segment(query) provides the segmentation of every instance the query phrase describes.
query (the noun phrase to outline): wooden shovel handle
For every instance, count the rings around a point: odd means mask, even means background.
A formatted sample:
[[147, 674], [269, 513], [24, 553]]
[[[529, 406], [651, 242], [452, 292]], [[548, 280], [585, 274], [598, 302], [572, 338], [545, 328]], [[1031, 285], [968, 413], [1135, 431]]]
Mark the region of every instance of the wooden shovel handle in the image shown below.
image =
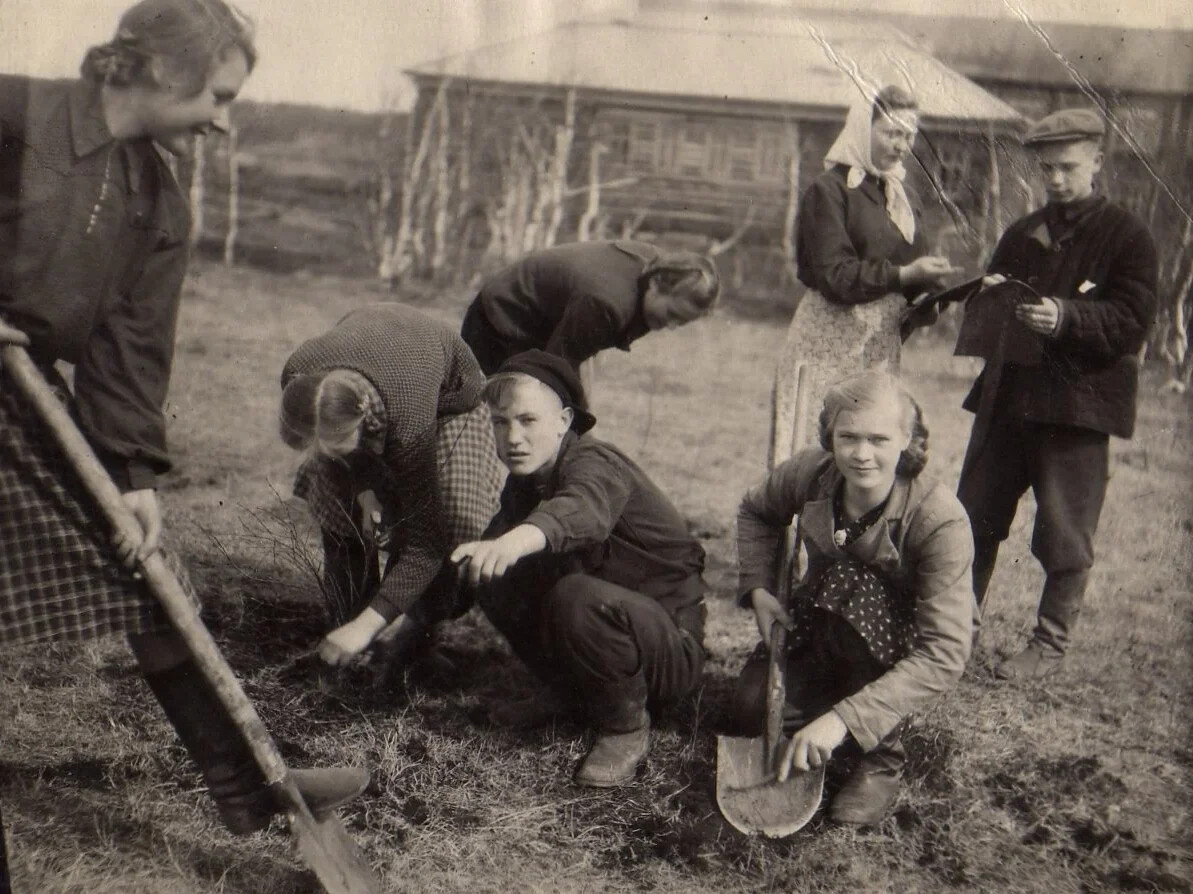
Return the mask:
[[[287, 801], [297, 797], [297, 807], [305, 811], [305, 805], [288, 777], [288, 771], [270, 735], [176, 577], [159, 554], [155, 553], [139, 564], [141, 574], [185, 644], [190, 654], [242, 732], [267, 782], [285, 792]], [[22, 346], [9, 344], [0, 349], [5, 369], [53, 435], [88, 492], [116, 531], [140, 531], [139, 524], [125, 505], [120, 492], [69, 414]]]
[[[765, 758], [769, 769], [777, 769], [783, 721], [783, 712], [786, 701], [784, 673], [787, 635], [787, 629], [777, 622], [772, 628], [768, 664], [767, 709], [765, 724]], [[795, 520], [785, 530], [779, 568], [777, 600], [785, 613], [790, 609], [792, 582], [798, 560], [799, 542]], [[792, 443], [795, 450], [801, 449], [806, 432], [808, 407], [808, 378], [804, 364], [799, 364], [796, 373], [796, 393]], [[787, 458], [776, 458], [776, 464]]]

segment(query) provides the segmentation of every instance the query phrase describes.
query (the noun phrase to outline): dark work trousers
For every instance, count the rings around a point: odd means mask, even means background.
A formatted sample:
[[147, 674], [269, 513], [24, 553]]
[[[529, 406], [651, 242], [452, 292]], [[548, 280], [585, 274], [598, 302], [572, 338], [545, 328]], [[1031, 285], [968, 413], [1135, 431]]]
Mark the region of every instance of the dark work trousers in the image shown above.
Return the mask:
[[[806, 645], [788, 650], [784, 674], [786, 701], [783, 717], [784, 732], [789, 736], [829, 711], [839, 702], [854, 694], [888, 670], [872, 656], [863, 639], [847, 622], [835, 614], [812, 608], [811, 635]], [[734, 734], [753, 737], [764, 735], [768, 684], [768, 650], [760, 642], [745, 664], [736, 684], [730, 722]], [[905, 762], [906, 755], [901, 736], [902, 722], [872, 750], [864, 755], [862, 769], [901, 769]], [[850, 735], [846, 740], [854, 748], [861, 748]]]
[[527, 348], [511, 343], [494, 330], [482, 311], [478, 302], [474, 302], [467, 310], [461, 325], [461, 337], [471, 350], [485, 375], [491, 375], [497, 371], [505, 360]]
[[1109, 435], [1086, 428], [1018, 421], [1000, 416], [996, 410], [985, 445], [961, 477], [958, 495], [970, 518], [975, 545], [974, 590], [980, 607], [983, 603], [1001, 543], [1007, 538], [1021, 496], [1031, 486], [1037, 507], [1030, 549], [1047, 574], [1039, 605], [1034, 639], [1064, 653], [1082, 604], [1094, 554], [1093, 543], [1107, 487], [1109, 460]]
[[[704, 606], [701, 601], [676, 610], [674, 616], [657, 600], [584, 573], [550, 574], [551, 561], [529, 559], [514, 567], [504, 578], [478, 590], [477, 600], [494, 626], [506, 637], [516, 655], [540, 678], [571, 703], [582, 706], [595, 727], [604, 732], [627, 732], [641, 727], [646, 711], [679, 699], [696, 689], [704, 663], [703, 634]], [[691, 578], [694, 593], [702, 592], [698, 576]]]

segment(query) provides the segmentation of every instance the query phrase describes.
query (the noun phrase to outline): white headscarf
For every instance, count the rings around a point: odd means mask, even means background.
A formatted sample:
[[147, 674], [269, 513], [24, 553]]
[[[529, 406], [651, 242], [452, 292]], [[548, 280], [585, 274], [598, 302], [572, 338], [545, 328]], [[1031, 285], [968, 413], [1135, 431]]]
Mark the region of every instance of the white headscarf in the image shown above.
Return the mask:
[[837, 164], [848, 165], [847, 188], [857, 189], [867, 173], [873, 175], [883, 184], [888, 216], [907, 242], [913, 243], [915, 235], [915, 216], [903, 184], [907, 172], [901, 161], [886, 171], [877, 171], [871, 158], [871, 132], [874, 101], [862, 95], [849, 109], [844, 128], [825, 156], [824, 165], [826, 170]]

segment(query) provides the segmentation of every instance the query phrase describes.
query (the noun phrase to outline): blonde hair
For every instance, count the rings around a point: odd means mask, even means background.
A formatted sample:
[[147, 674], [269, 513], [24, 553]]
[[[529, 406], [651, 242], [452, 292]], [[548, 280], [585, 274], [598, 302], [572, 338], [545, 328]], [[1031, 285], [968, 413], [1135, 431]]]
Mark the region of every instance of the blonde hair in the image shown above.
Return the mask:
[[284, 442], [294, 450], [312, 450], [328, 455], [337, 452], [330, 449], [346, 440], [355, 430], [361, 430], [369, 412], [372, 386], [360, 374], [344, 369], [335, 369], [321, 373], [297, 375], [287, 383], [283, 391], [279, 419], [279, 432]]
[[927, 464], [929, 431], [925, 423], [921, 407], [899, 378], [883, 371], [873, 370], [854, 375], [836, 383], [826, 392], [819, 418], [819, 441], [822, 448], [830, 452], [833, 448], [833, 431], [840, 413], [847, 410], [885, 406], [895, 402], [900, 409], [904, 431], [910, 435], [910, 444], [900, 455], [895, 474], [908, 479], [917, 477]]
[[489, 377], [485, 386], [482, 397], [486, 404], [492, 409], [499, 409], [509, 398], [511, 393], [517, 386], [530, 384], [540, 387], [559, 399], [562, 407], [565, 403], [554, 390], [545, 383], [531, 375], [521, 372], [501, 372]]

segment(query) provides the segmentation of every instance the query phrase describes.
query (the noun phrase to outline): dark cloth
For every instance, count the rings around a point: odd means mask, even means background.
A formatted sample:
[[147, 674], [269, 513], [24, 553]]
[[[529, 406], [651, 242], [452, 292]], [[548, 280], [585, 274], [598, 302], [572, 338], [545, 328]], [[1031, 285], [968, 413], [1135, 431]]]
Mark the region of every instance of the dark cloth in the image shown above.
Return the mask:
[[554, 467], [542, 476], [510, 477], [502, 494], [502, 508], [485, 536], [496, 537], [525, 522], [536, 526], [546, 535], [547, 550], [522, 560], [502, 578], [478, 591], [478, 602], [515, 651], [540, 678], [567, 689], [585, 705], [600, 728], [615, 730], [648, 703], [669, 701], [688, 693], [699, 680], [703, 659], [703, 548], [687, 531], [683, 517], [640, 469], [617, 449], [594, 438], [567, 433]]
[[[1011, 225], [1001, 239], [989, 264], [989, 273], [998, 273], [1023, 281], [1041, 295], [1058, 300], [1061, 314], [1058, 332], [1045, 340], [1041, 365], [1025, 368], [1006, 363], [1002, 369], [995, 403], [1013, 420], [1078, 426], [1122, 437], [1132, 437], [1135, 422], [1138, 372], [1137, 356], [1156, 314], [1157, 252], [1149, 231], [1136, 216], [1098, 195], [1071, 207], [1048, 205]], [[982, 372], [964, 403], [965, 409], [976, 410], [986, 373]]]
[[156, 147], [148, 140], [116, 141], [105, 127], [95, 88], [84, 82], [48, 82], [0, 76], [0, 316], [31, 336], [33, 355], [45, 362], [61, 359], [76, 364], [74, 382], [79, 421], [85, 435], [122, 489], [154, 487], [154, 474], [168, 470], [163, 406], [171, 367], [180, 291], [186, 268], [190, 217], [186, 200]]
[[[699, 683], [704, 663], [703, 635], [704, 605], [697, 601], [670, 614], [659, 601], [588, 574], [574, 573], [558, 576], [553, 565], [532, 559], [521, 562], [502, 580], [482, 589], [477, 596], [482, 610], [532, 672], [572, 704], [583, 706], [592, 724], [605, 731], [626, 732], [639, 726], [642, 707], [657, 708], [689, 694]], [[687, 586], [697, 598], [702, 593], [697, 577]]]
[[876, 300], [894, 291], [900, 291], [898, 268], [927, 253], [922, 215], [918, 200], [911, 190], [906, 190], [916, 216], [916, 233], [913, 243], [907, 242], [887, 214], [883, 186], [869, 174], [855, 190], [847, 187], [848, 166], [836, 165], [816, 178], [801, 197], [797, 214], [796, 260], [799, 279], [810, 289], [820, 292], [827, 300], [843, 304], [858, 304]]
[[1109, 463], [1109, 435], [1086, 428], [1023, 422], [996, 410], [984, 448], [962, 475], [957, 495], [970, 516], [975, 542], [974, 582], [979, 604], [984, 599], [1000, 543], [1007, 538], [1021, 497], [1029, 486], [1033, 491], [1037, 506], [1031, 545], [1032, 551], [1048, 575], [1038, 611], [1037, 638], [1064, 652], [1083, 600], [1085, 584], [1094, 561], [1094, 539], [1107, 487]]
[[[470, 607], [470, 597], [459, 590], [457, 574], [446, 558], [457, 545], [480, 538], [496, 511], [505, 470], [497, 458], [488, 408], [482, 403], [472, 411], [441, 418], [437, 423], [436, 454], [441, 514], [446, 527], [447, 545], [439, 567], [418, 599], [407, 609], [426, 623], [457, 617]], [[294, 493], [304, 499], [321, 528], [324, 545], [324, 591], [336, 627], [352, 619], [377, 598], [382, 585], [376, 541], [363, 535], [363, 514], [357, 498], [365, 491], [384, 486], [385, 478], [378, 474], [351, 475], [343, 465], [320, 457], [310, 459], [299, 469]], [[420, 523], [421, 512], [409, 518], [397, 505], [383, 504], [379, 530], [386, 533], [388, 557], [383, 585], [400, 585], [402, 575], [410, 572], [403, 555], [410, 525]], [[380, 466], [366, 466], [376, 472]]]
[[[351, 496], [372, 489], [399, 537], [390, 549], [395, 557], [369, 606], [388, 619], [411, 609], [438, 574], [453, 545], [447, 502], [454, 497], [445, 496], [437, 456], [437, 439], [449, 419], [478, 409], [484, 378], [470, 350], [453, 330], [412, 308], [397, 304], [376, 304], [349, 313], [329, 332], [303, 343], [288, 359], [282, 375], [282, 387], [299, 374], [315, 374], [338, 368], [351, 369], [366, 377], [379, 392], [385, 408], [386, 429], [380, 455], [359, 448], [341, 462], [320, 456], [301, 470], [294, 492], [302, 497], [320, 490], [333, 495], [327, 506], [352, 505]], [[500, 473], [490, 430], [487, 434], [488, 456], [481, 444], [487, 435], [478, 427], [460, 429], [473, 432], [460, 442], [483, 474], [463, 476], [468, 483], [456, 493], [470, 505], [488, 488], [495, 494]], [[322, 511], [325, 501], [317, 496], [311, 500], [326, 527], [335, 520]]]
[[602, 350], [613, 348], [629, 350], [629, 344], [649, 331], [642, 314], [638, 280], [648, 262], [658, 256], [657, 249], [646, 243], [616, 240], [565, 244], [534, 252], [502, 270], [485, 282], [466, 314], [461, 333], [487, 374], [495, 372], [508, 357], [536, 347], [565, 358], [576, 367]]
[[802, 589], [803, 598], [795, 601], [791, 608], [794, 626], [790, 636], [791, 647], [797, 650], [804, 647], [818, 635], [818, 625], [826, 613], [839, 617], [851, 626], [863, 640], [873, 658], [886, 668], [890, 668], [911, 652], [916, 640], [916, 628], [912, 601], [894, 587], [891, 581], [864, 564], [847, 557], [825, 568], [812, 586]]
[[485, 536], [496, 537], [524, 522], [537, 526], [546, 536], [548, 555], [565, 563], [569, 571], [580, 571], [659, 600], [670, 609], [700, 601], [702, 594], [689, 588], [689, 581], [704, 571], [704, 549], [688, 532], [683, 516], [640, 468], [616, 447], [588, 436], [567, 433], [553, 468], [542, 476], [509, 477], [501, 495], [501, 508]]
[[[190, 218], [186, 201], [157, 150], [148, 140], [116, 141], [105, 127], [94, 88], [84, 83], [54, 83], [0, 76], [0, 316], [30, 335], [33, 355], [48, 374], [58, 358], [75, 364], [73, 413], [80, 427], [121, 489], [153, 487], [156, 473], [168, 469], [162, 405], [166, 395]], [[107, 526], [48, 433], [7, 382], [0, 381], [0, 641], [7, 643], [88, 638], [107, 634], [158, 631], [166, 624], [153, 597], [116, 560]]]
[[[793, 605], [804, 599], [815, 606], [817, 584], [834, 565], [846, 559], [860, 563], [885, 580], [891, 598], [914, 617], [914, 646], [879, 677], [833, 705], [856, 740], [871, 750], [911, 713], [921, 709], [957, 682], [969, 657], [977, 608], [972, 592], [972, 543], [969, 523], [959, 502], [946, 488], [921, 476], [910, 480], [898, 477], [880, 517], [856, 540], [843, 547], [835, 543], [833, 499], [843, 480], [830, 454], [816, 447], [797, 453], [744, 496], [738, 516], [739, 591], [743, 604], [752, 590], [760, 587], [777, 593], [778, 559], [783, 531], [797, 515], [801, 539], [807, 551], [807, 570], [792, 595]], [[816, 618], [837, 616], [822, 610]], [[868, 661], [876, 662], [867, 649]]]

